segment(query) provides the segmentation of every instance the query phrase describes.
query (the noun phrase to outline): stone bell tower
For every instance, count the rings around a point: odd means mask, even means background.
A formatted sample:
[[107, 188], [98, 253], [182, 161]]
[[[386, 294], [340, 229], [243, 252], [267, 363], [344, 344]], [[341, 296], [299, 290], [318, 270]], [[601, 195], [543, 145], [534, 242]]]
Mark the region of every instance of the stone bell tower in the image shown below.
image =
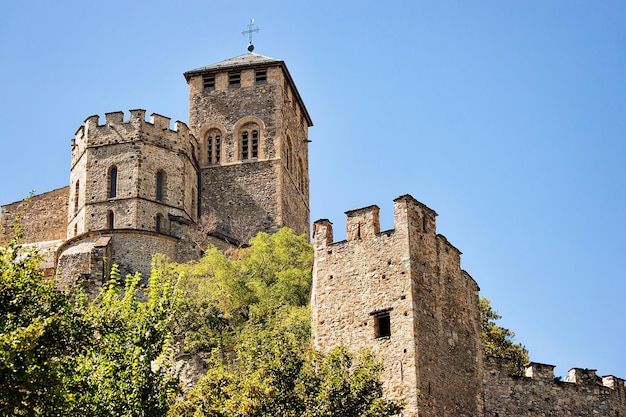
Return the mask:
[[251, 52], [204, 67], [189, 71], [184, 74], [190, 89], [189, 100], [189, 127], [199, 142], [198, 159], [200, 166], [200, 214], [216, 223], [216, 231], [243, 244], [258, 231], [273, 232], [283, 226], [291, 227], [298, 233], [309, 233], [310, 218], [308, 160], [308, 129], [313, 123], [284, 62]]

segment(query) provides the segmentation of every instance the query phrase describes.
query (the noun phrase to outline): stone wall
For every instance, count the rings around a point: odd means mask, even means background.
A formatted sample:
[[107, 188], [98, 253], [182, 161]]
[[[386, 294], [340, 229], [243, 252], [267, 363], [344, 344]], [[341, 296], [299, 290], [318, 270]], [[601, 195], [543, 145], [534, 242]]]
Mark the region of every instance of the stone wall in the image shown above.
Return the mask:
[[28, 204], [25, 205], [25, 200], [18, 201], [7, 205], [3, 205], [0, 220], [1, 229], [0, 239], [4, 244], [10, 237], [16, 214], [22, 213], [21, 222], [23, 228], [24, 242], [29, 243], [51, 241], [65, 239], [67, 230], [68, 202], [69, 187], [64, 187], [48, 192], [33, 196]]
[[[202, 70], [187, 73], [190, 90], [190, 128], [198, 139], [201, 150], [199, 160], [202, 167], [201, 184], [201, 213], [217, 213], [220, 217], [220, 232], [227, 234], [245, 224], [248, 230], [271, 232], [282, 226], [292, 227], [297, 233], [310, 233], [308, 160], [308, 117], [298, 94], [282, 62], [270, 60], [261, 65], [247, 64], [241, 67], [230, 67], [226, 70], [217, 67], [206, 71], [215, 77], [215, 88], [203, 89]], [[242, 132], [255, 130], [259, 133], [258, 156], [246, 159], [242, 157], [241, 140]], [[220, 150], [219, 165], [208, 159], [208, 136], [214, 137], [220, 135]], [[229, 88], [228, 77], [231, 70], [241, 73], [241, 82], [239, 86]], [[255, 70], [265, 70], [268, 76], [265, 82], [255, 83]], [[235, 232], [232, 237], [245, 242], [254, 232]], [[229, 190], [232, 183], [236, 186]]]
[[57, 280], [62, 288], [70, 289], [79, 284], [96, 291], [108, 277], [112, 264], [118, 264], [121, 277], [138, 272], [146, 279], [150, 275], [151, 263], [153, 255], [158, 253], [165, 254], [170, 260], [177, 260], [179, 239], [159, 233], [134, 230], [109, 230], [105, 232], [91, 232], [66, 241], [59, 249], [57, 253]]
[[[169, 230], [168, 217], [172, 215], [190, 220], [197, 220], [198, 176], [194, 155], [197, 143], [184, 123], [176, 121], [176, 130], [169, 130], [170, 119], [153, 113], [150, 122], [145, 122], [145, 110], [131, 110], [129, 121], [124, 121], [122, 112], [107, 113], [105, 123], [100, 126], [98, 116], [90, 116], [76, 133], [73, 143], [70, 183], [73, 188], [70, 198], [72, 209], [69, 217], [68, 238], [89, 231], [109, 229], [108, 213], [114, 213], [114, 228], [130, 228], [149, 231], [157, 231], [157, 216], [161, 217], [158, 225], [161, 230]], [[117, 169], [116, 190], [115, 196], [111, 198], [110, 189], [111, 183], [110, 174], [113, 167]], [[162, 195], [157, 197], [156, 192], [157, 172], [162, 176]]]
[[260, 230], [269, 233], [277, 231], [280, 226], [279, 207], [278, 171], [280, 167], [280, 162], [275, 160], [269, 160], [204, 168], [201, 173], [201, 207], [203, 212], [217, 217], [216, 231], [227, 236], [233, 237], [241, 243], [245, 243]]
[[626, 415], [626, 391], [624, 387], [624, 380], [613, 376], [597, 377], [594, 370], [573, 368], [565, 382], [554, 378], [553, 370], [554, 366], [537, 363], [527, 364], [525, 377], [508, 377], [508, 363], [505, 359], [487, 358], [485, 363], [484, 382], [484, 408], [486, 417], [497, 417], [512, 416], [529, 417], [542, 416], [617, 417]]
[[312, 328], [315, 347], [326, 350], [343, 343], [352, 349], [371, 348], [383, 359], [385, 367], [384, 379], [387, 396], [401, 396], [406, 402], [406, 415], [435, 416], [476, 416], [480, 409], [480, 369], [482, 349], [479, 330], [478, 287], [468, 274], [460, 269], [459, 252], [441, 236], [435, 234], [435, 213], [408, 195], [394, 200], [394, 230], [380, 233], [378, 207], [373, 206], [347, 212], [347, 241], [333, 243], [332, 225], [325, 219], [314, 224], [314, 240], [315, 256], [312, 299]]

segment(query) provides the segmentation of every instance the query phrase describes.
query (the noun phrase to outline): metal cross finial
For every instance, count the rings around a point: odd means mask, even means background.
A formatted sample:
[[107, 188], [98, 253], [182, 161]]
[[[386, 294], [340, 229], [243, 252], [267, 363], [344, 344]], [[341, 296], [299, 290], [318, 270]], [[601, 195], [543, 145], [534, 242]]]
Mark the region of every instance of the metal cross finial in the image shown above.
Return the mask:
[[251, 52], [255, 49], [252, 43], [252, 34], [253, 32], [257, 32], [257, 34], [260, 30], [260, 28], [253, 28], [254, 26], [254, 18], [251, 18], [250, 23], [246, 26], [248, 26], [248, 30], [246, 31], [242, 31], [242, 35], [248, 34], [249, 38], [249, 40], [248, 51]]

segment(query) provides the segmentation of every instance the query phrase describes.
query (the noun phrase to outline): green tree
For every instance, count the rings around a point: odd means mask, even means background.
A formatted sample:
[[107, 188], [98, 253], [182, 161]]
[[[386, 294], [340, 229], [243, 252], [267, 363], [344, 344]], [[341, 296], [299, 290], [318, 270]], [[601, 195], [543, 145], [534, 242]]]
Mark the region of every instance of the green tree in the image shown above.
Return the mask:
[[[187, 327], [195, 330], [186, 334], [186, 348], [210, 351], [209, 370], [184, 401], [173, 404], [168, 416], [231, 416], [252, 417], [275, 416], [388, 416], [396, 414], [401, 408], [398, 403], [383, 400], [380, 380], [381, 365], [368, 353], [355, 358], [342, 348], [324, 356], [313, 352], [310, 345], [310, 311], [308, 306], [311, 282], [312, 249], [305, 236], [296, 236], [289, 228], [272, 235], [261, 233], [250, 241], [250, 247], [238, 250], [230, 257], [210, 248], [198, 264], [171, 267], [168, 273], [180, 276], [185, 297], [176, 316], [182, 321], [176, 325], [180, 332]], [[194, 315], [184, 315], [187, 308], [193, 308]], [[207, 334], [214, 336], [210, 341], [202, 336]], [[216, 346], [215, 340], [222, 340], [222, 345]], [[223, 343], [225, 334], [229, 342]]]
[[402, 410], [402, 403], [383, 399], [380, 378], [382, 366], [368, 351], [355, 356], [343, 348], [337, 348], [325, 355], [314, 352], [304, 345], [293, 334], [269, 330], [243, 341], [238, 347], [236, 355], [229, 360], [214, 358], [217, 362], [199, 382], [184, 401], [174, 404], [167, 416], [174, 417], [230, 416], [249, 417], [384, 417], [396, 415]]
[[146, 294], [139, 286], [141, 275], [127, 276], [123, 286], [116, 266], [114, 266], [108, 284], [94, 302], [88, 306], [85, 315], [93, 330], [93, 341], [88, 350], [77, 358], [77, 366], [72, 383], [81, 393], [72, 404], [71, 415], [104, 416], [161, 416], [166, 413], [177, 392], [178, 381], [172, 366], [175, 354], [173, 339], [170, 329], [171, 316], [173, 312], [175, 286], [156, 271], [150, 276], [147, 300], [139, 301]]
[[75, 393], [65, 384], [66, 377], [76, 365], [76, 355], [85, 350], [90, 328], [83, 319], [84, 297], [78, 296], [73, 299], [55, 289], [52, 281], [44, 278], [40, 270], [41, 258], [35, 250], [27, 250], [20, 245], [19, 230], [9, 242], [0, 249], [0, 387], [0, 415], [63, 415]]
[[506, 328], [498, 326], [495, 322], [502, 318], [497, 311], [492, 309], [490, 300], [482, 296], [479, 301], [479, 305], [481, 317], [481, 333], [484, 344], [486, 355], [510, 360], [509, 374], [519, 376], [523, 375], [524, 369], [524, 365], [529, 361], [528, 351], [522, 344], [513, 342], [514, 332]]

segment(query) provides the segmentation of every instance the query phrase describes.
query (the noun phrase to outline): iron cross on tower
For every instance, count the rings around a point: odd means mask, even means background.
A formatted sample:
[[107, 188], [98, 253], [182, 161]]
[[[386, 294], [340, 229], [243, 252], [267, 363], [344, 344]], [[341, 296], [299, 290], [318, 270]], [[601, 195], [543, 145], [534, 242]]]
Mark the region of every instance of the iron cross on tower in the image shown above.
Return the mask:
[[260, 30], [260, 28], [253, 28], [254, 26], [254, 18], [252, 18], [250, 22], [247, 26], [248, 26], [248, 30], [246, 31], [242, 31], [242, 35], [248, 34], [249, 38], [249, 44], [247, 48], [249, 52], [251, 52], [255, 49], [252, 43], [252, 34], [253, 32], [257, 32], [257, 34]]

